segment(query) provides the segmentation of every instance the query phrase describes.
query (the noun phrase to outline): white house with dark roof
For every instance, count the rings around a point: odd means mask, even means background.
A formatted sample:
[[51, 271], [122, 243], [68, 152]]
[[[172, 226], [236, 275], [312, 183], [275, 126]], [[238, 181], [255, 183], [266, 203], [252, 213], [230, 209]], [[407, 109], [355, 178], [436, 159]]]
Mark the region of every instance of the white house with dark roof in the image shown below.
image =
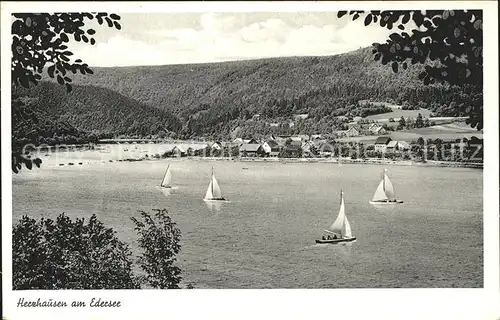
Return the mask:
[[389, 137], [385, 136], [386, 137], [378, 137], [375, 142], [374, 145], [374, 147], [375, 151], [382, 152], [382, 153], [386, 152], [388, 143], [392, 141], [393, 140]]

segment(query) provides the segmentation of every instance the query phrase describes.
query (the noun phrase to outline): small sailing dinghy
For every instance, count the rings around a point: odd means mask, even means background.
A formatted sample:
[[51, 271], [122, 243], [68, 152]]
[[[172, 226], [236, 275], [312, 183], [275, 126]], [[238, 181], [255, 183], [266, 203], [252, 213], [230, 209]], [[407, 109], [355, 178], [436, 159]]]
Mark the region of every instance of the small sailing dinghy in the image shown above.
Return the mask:
[[395, 192], [394, 187], [387, 174], [387, 169], [384, 169], [383, 177], [375, 192], [373, 197], [371, 201], [368, 201], [372, 204], [400, 204], [404, 201], [395, 199]]
[[163, 179], [160, 186], [164, 188], [172, 188], [171, 183], [171, 178], [170, 165], [168, 165]]
[[357, 239], [352, 234], [350, 224], [345, 213], [345, 208], [343, 194], [341, 190], [341, 195], [340, 208], [339, 213], [336, 219], [330, 227], [329, 230], [324, 230], [328, 235], [327, 237], [323, 236], [322, 239], [317, 239], [316, 242], [321, 244], [330, 243], [334, 243], [349, 242]]
[[215, 177], [214, 168], [212, 167], [211, 181], [210, 182], [205, 196], [204, 201], [226, 201], [226, 199], [222, 197], [221, 191], [218, 183]]

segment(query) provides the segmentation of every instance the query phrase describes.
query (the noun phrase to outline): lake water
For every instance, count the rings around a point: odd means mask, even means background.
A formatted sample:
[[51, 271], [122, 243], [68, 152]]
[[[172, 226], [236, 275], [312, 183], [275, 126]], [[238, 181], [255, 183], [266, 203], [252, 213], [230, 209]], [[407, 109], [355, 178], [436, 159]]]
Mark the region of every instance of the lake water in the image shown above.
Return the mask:
[[[357, 165], [322, 163], [260, 163], [166, 159], [155, 161], [101, 163], [96, 152], [88, 152], [82, 165], [58, 167], [52, 156], [45, 158], [42, 169], [25, 170], [13, 177], [13, 217], [16, 222], [24, 213], [34, 217], [54, 217], [63, 212], [72, 217], [89, 216], [94, 213], [137, 253], [136, 237], [130, 217], [137, 215], [137, 210], [149, 211], [154, 208], [166, 208], [182, 232], [182, 246], [179, 261], [185, 283], [191, 283], [197, 288], [316, 288], [483, 287], [483, 205], [482, 170], [475, 169], [402, 166], [387, 166], [397, 197], [405, 201], [402, 205], [379, 208], [368, 203], [378, 185], [383, 167], [375, 165]], [[344, 190], [347, 216], [357, 240], [353, 243], [333, 245], [316, 245], [315, 241], [333, 221], [338, 213], [340, 188]], [[230, 202], [214, 206], [202, 200], [208, 185], [212, 165], [224, 195]], [[169, 194], [157, 187], [161, 180], [167, 164], [171, 164], [174, 189]]]

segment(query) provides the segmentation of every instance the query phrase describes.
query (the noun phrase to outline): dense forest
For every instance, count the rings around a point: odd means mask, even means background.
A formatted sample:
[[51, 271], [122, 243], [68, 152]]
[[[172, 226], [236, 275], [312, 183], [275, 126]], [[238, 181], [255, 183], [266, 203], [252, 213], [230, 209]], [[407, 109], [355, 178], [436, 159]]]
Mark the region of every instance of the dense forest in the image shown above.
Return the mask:
[[67, 93], [64, 87], [48, 82], [43, 82], [29, 90], [22, 88], [16, 88], [15, 94], [30, 98], [30, 104], [61, 121], [72, 125], [82, 131], [87, 132], [99, 137], [112, 137], [117, 135], [138, 136], [145, 136], [153, 134], [165, 136], [172, 135], [180, 130], [181, 126], [179, 119], [166, 111], [148, 106], [108, 89], [88, 85], [80, 86], [74, 86], [72, 93]]
[[[466, 92], [441, 85], [424, 86], [418, 78], [421, 65], [411, 65], [403, 72], [394, 74], [390, 67], [373, 60], [371, 49], [366, 48], [340, 55], [321, 57], [294, 57], [202, 64], [111, 68], [94, 68], [94, 75], [79, 75], [74, 77], [74, 90], [69, 94], [53, 83], [43, 82], [38, 86], [29, 90], [19, 89], [16, 93], [22, 96], [36, 97], [38, 107], [79, 129], [107, 136], [150, 136], [188, 138], [203, 136], [217, 138], [245, 135], [245, 127], [253, 127], [252, 134], [287, 133], [305, 130], [309, 133], [327, 133], [335, 129], [343, 129], [343, 124], [337, 116], [364, 116], [389, 111], [377, 105], [364, 106], [359, 104], [360, 100], [384, 101], [403, 105], [405, 109], [426, 108], [441, 116], [465, 116], [465, 107], [473, 98]], [[308, 114], [308, 118], [292, 128], [288, 124], [296, 114]]]

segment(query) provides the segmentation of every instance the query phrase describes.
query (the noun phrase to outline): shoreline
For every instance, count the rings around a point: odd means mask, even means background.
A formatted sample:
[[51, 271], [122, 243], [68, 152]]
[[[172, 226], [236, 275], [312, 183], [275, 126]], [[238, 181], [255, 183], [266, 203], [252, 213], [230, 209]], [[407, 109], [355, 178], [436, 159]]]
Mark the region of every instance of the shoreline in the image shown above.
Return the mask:
[[[183, 157], [156, 158], [150, 157], [97, 160], [91, 162], [98, 163], [132, 162], [171, 160], [181, 161], [183, 160], [200, 161], [226, 161], [246, 163], [251, 162], [276, 163], [286, 164], [291, 163], [320, 163], [343, 164], [360, 164], [383, 165], [411, 166], [430, 167], [470, 168], [473, 169], [483, 169], [483, 163], [427, 160], [426, 162], [418, 162], [410, 160], [367, 159], [333, 158], [278, 158], [270, 157], [266, 158], [254, 157], [210, 157], [187, 156]], [[81, 165], [88, 161], [73, 160], [66, 163], [57, 163], [56, 167]]]

